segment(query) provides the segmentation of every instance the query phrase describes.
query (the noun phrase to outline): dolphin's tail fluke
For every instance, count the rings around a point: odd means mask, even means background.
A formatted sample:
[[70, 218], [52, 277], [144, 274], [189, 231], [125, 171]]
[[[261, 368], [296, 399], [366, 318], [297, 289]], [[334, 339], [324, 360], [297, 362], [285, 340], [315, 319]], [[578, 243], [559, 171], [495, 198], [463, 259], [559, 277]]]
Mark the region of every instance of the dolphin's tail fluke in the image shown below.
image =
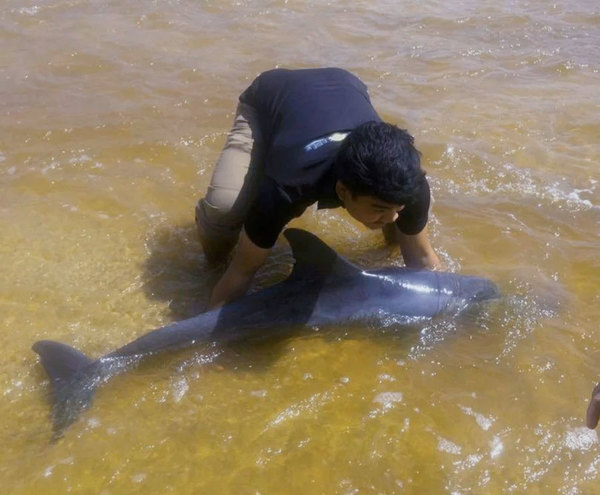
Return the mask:
[[53, 403], [52, 414], [54, 425], [54, 439], [60, 438], [64, 430], [77, 419], [79, 413], [90, 405], [95, 388], [99, 381], [93, 372], [94, 364], [98, 362], [92, 360], [79, 351], [67, 345], [52, 341], [37, 341], [32, 348], [40, 356], [42, 365], [51, 379]]

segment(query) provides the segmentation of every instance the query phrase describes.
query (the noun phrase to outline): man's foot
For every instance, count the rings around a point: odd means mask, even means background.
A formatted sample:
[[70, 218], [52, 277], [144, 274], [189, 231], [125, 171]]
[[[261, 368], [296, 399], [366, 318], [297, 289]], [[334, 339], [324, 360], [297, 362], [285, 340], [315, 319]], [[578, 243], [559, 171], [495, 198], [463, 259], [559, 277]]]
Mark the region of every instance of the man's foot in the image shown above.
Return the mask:
[[202, 236], [199, 231], [199, 239], [208, 265], [212, 267], [218, 267], [221, 265], [227, 264], [230, 258], [232, 251], [238, 239], [232, 239], [221, 241], [208, 240]]

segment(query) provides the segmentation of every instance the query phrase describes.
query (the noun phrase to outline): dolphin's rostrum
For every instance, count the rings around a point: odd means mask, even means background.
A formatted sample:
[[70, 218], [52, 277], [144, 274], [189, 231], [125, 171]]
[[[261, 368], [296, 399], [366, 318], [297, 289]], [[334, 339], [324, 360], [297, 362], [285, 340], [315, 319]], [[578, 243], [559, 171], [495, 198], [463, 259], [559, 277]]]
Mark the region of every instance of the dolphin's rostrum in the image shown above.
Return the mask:
[[450, 273], [392, 267], [371, 271], [365, 271], [345, 260], [314, 235], [299, 229], [287, 229], [284, 234], [290, 243], [295, 261], [292, 273], [282, 282], [243, 297], [221, 308], [151, 331], [105, 356], [93, 360], [68, 345], [51, 341], [38, 341], [33, 346], [51, 380], [53, 399], [53, 415], [55, 438], [59, 436], [91, 402], [95, 388], [102, 382], [148, 355], [211, 341], [224, 342], [286, 331], [285, 327], [297, 327], [301, 325], [354, 324], [382, 321], [409, 321], [418, 318], [430, 318], [442, 313], [455, 313], [471, 302], [499, 297], [498, 288], [487, 279]]

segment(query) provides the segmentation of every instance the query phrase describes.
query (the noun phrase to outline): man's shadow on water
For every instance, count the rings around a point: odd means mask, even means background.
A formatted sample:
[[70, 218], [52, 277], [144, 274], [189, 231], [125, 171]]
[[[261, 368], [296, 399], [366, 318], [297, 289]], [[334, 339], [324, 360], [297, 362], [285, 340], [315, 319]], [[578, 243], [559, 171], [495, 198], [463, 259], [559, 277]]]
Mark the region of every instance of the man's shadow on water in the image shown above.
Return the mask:
[[[205, 311], [212, 289], [226, 269], [227, 264], [213, 265], [207, 263], [198, 238], [197, 229], [194, 223], [163, 227], [150, 234], [146, 241], [146, 248], [149, 254], [143, 265], [143, 290], [149, 299], [168, 303], [171, 322], [191, 318]], [[232, 368], [265, 368], [277, 360], [290, 333], [278, 337], [258, 338], [236, 341], [225, 345], [220, 343], [218, 338], [214, 339], [220, 350], [215, 364]], [[284, 245], [276, 245], [264, 268], [257, 275], [257, 280], [250, 291], [269, 286], [285, 279], [294, 261], [289, 248]], [[198, 352], [203, 353], [203, 348], [199, 347]], [[223, 321], [219, 327], [228, 322]]]
[[146, 240], [146, 248], [149, 254], [143, 265], [143, 289], [147, 297], [152, 300], [168, 302], [171, 317], [173, 321], [186, 319], [203, 312], [207, 304], [212, 288], [224, 270], [224, 266], [210, 266], [206, 261], [199, 242], [196, 227], [191, 223], [187, 225], [162, 227], [151, 233]]

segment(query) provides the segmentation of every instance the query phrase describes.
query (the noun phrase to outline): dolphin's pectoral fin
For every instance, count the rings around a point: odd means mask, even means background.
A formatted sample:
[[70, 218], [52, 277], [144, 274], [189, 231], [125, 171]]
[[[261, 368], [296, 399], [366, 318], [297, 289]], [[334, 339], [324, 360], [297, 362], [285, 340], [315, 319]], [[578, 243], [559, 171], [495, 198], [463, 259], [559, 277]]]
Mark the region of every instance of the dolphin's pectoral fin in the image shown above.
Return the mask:
[[78, 350], [61, 343], [50, 341], [37, 341], [32, 348], [40, 356], [42, 364], [51, 380], [53, 403], [52, 414], [54, 426], [53, 440], [59, 438], [67, 427], [76, 420], [80, 412], [90, 405], [97, 382], [90, 379], [91, 375], [85, 371], [90, 369], [94, 362]]
[[301, 229], [293, 228], [289, 228], [284, 231], [284, 235], [290, 243], [295, 261], [292, 276], [298, 277], [306, 274], [317, 275], [324, 277], [333, 275], [346, 278], [359, 275], [362, 270], [339, 255], [326, 244], [314, 235]]

